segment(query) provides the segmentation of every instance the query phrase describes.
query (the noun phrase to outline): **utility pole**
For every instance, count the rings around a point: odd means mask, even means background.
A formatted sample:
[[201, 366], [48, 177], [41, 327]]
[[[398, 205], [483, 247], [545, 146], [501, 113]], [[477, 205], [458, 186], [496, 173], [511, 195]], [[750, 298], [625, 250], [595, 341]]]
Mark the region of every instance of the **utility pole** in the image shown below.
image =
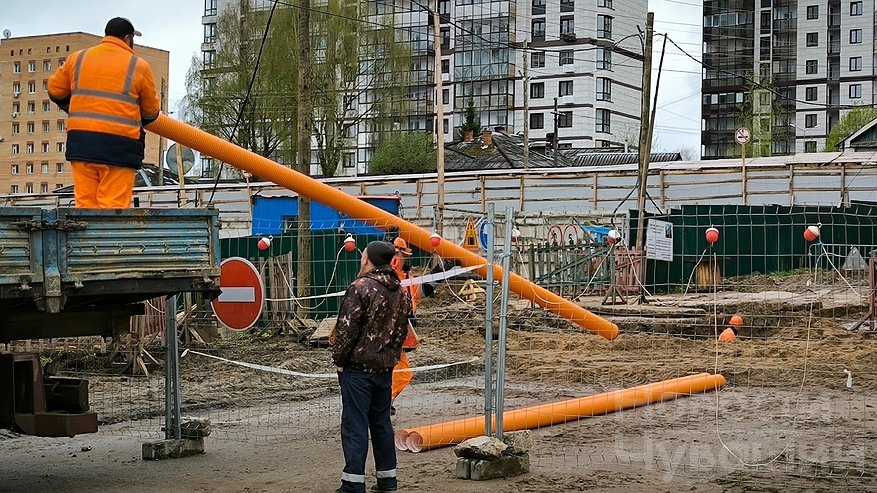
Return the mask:
[[[638, 191], [638, 212], [636, 246], [642, 256], [640, 273], [641, 290], [644, 289], [645, 278], [644, 278], [646, 262], [644, 247], [645, 243], [645, 218], [644, 220], [646, 192], [650, 154], [649, 146], [651, 129], [650, 121], [651, 85], [651, 77], [654, 13], [648, 12], [646, 25], [642, 83], [641, 126], [639, 144], [639, 168]], [[641, 292], [640, 303], [645, 300], [645, 294]]]
[[[311, 76], [310, 19], [310, 0], [299, 0], [299, 5], [297, 22], [299, 51], [298, 70], [298, 123], [297, 166], [300, 173], [310, 177], [311, 155], [311, 145], [313, 104], [311, 98]], [[300, 299], [308, 297], [311, 283], [311, 227], [310, 200], [299, 193], [298, 198], [298, 229], [297, 248], [298, 252], [297, 295]], [[298, 315], [303, 318], [308, 317], [309, 303], [306, 299], [303, 303], [298, 303]]]
[[558, 155], [557, 157], [558, 149], [558, 115], [559, 117], [558, 108], [558, 98], [556, 97], [554, 98], [553, 115], [553, 130], [554, 134], [553, 141], [553, 153], [552, 151], [554, 166], [557, 167], [558, 163]]
[[441, 67], [442, 56], [441, 45], [440, 16], [438, 10], [438, 6], [439, 0], [436, 0], [436, 7], [432, 14], [433, 15], [434, 35], [434, 50], [435, 54], [434, 67], [434, 72], [436, 91], [435, 101], [436, 115], [437, 171], [437, 218], [436, 231], [439, 235], [443, 234], [444, 185], [444, 121], [443, 98], [443, 87]]
[[530, 88], [528, 70], [529, 68], [528, 45], [527, 41], [524, 41], [523, 62], [523, 117], [524, 121], [523, 148], [523, 168], [525, 169], [529, 168], [529, 94]]

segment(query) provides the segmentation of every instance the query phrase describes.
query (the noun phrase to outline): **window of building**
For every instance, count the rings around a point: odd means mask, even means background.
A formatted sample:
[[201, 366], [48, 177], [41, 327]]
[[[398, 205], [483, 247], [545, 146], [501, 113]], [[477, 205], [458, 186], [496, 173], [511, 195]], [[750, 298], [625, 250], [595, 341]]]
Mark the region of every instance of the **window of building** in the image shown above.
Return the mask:
[[19, 81], [14, 81], [12, 87], [14, 96], [19, 96], [21, 91], [21, 85]]
[[[41, 145], [41, 152], [44, 153], [48, 153], [49, 151], [49, 143], [47, 142], [42, 142]], [[48, 165], [49, 164], [46, 164], [46, 168]]]
[[65, 147], [65, 143], [64, 142], [60, 142], [56, 144], [57, 152], [64, 152]]
[[49, 60], [45, 60], [44, 62], [44, 66], [43, 70], [47, 72], [51, 71], [51, 61]]
[[611, 101], [612, 97], [611, 96], [611, 78], [597, 78], [596, 85], [596, 99], [599, 101]]
[[770, 34], [772, 25], [771, 20], [771, 15], [770, 11], [763, 11], [760, 15], [760, 34], [765, 35]]
[[[444, 16], [449, 14], [450, 10], [450, 0], [439, 0], [438, 5], [438, 11], [440, 15]], [[444, 20], [442, 20], [442, 23], [447, 22]]]
[[59, 62], [58, 66], [61, 67], [65, 64], [66, 60], [66, 58], [59, 58]]
[[557, 114], [557, 128], [568, 128], [572, 127], [573, 121], [573, 111], [562, 111]]
[[808, 101], [815, 101], [817, 100], [818, 88], [816, 87], [807, 87], [805, 90], [805, 100]]
[[612, 22], [613, 18], [610, 16], [601, 14], [597, 16], [597, 38], [602, 39], [612, 39]]
[[33, 174], [34, 172], [34, 167], [32, 163], [27, 163], [26, 166], [26, 174]]
[[13, 123], [12, 126], [12, 133], [13, 135], [21, 133], [20, 132], [20, 124], [18, 123]]
[[29, 143], [26, 143], [26, 153], [31, 154], [33, 154], [35, 151], [35, 143], [31, 142], [27, 142]]
[[48, 121], [43, 121], [42, 124], [43, 133], [49, 133], [50, 129], [50, 125]]
[[35, 102], [32, 101], [27, 103], [27, 109], [28, 113], [35, 113]]
[[11, 174], [16, 175], [18, 175], [20, 171], [19, 166], [18, 164], [12, 164], [11, 167]]
[[204, 24], [204, 36], [203, 43], [211, 43], [215, 42], [216, 36], [216, 24], [214, 23]]
[[11, 185], [10, 190], [11, 194], [15, 194], [19, 193], [19, 186], [17, 185]]
[[805, 128], [812, 128], [816, 127], [817, 123], [817, 115], [815, 114], [809, 114], [805, 115]]
[[63, 173], [64, 171], [64, 167], [65, 167], [63, 162], [58, 162], [60, 163], [56, 163], [56, 172], [59, 173]]
[[64, 132], [66, 129], [66, 121], [64, 120], [58, 120], [57, 123], [57, 131], [60, 132]]
[[13, 67], [13, 73], [18, 74], [22, 73], [21, 72], [21, 63], [19, 62], [14, 62]]
[[449, 123], [449, 119], [445, 118], [444, 120], [443, 118], [443, 133], [448, 134], [450, 130]]
[[606, 48], [598, 48], [596, 51], [596, 62], [598, 70], [611, 70], [612, 66], [611, 57], [612, 51]]
[[28, 84], [28, 93], [31, 94], [35, 94], [36, 90], [36, 82], [34, 81], [29, 81]]
[[20, 104], [17, 102], [13, 102], [12, 105], [13, 115], [11, 116], [16, 117], [20, 112]]
[[42, 82], [42, 88], [44, 92], [47, 92], [48, 90], [48, 81], [44, 79]]
[[450, 60], [448, 59], [443, 59], [441, 62], [441, 72], [444, 74], [450, 73]]
[[769, 59], [771, 51], [771, 40], [770, 36], [764, 36], [759, 39], [759, 54], [761, 59]]
[[11, 144], [11, 154], [19, 154], [20, 150], [19, 144]]
[[40, 193], [46, 194], [47, 192], [48, 194], [48, 184], [46, 183], [41, 183], [40, 188]]
[[814, 47], [818, 46], [818, 33], [806, 33], [806, 46], [809, 47]]
[[31, 183], [26, 183], [25, 188], [25, 193], [29, 194], [33, 194], [34, 192], [33, 184]]
[[345, 152], [342, 156], [343, 167], [348, 169], [356, 167], [356, 156], [354, 152]]
[[813, 153], [817, 152], [817, 145], [816, 141], [805, 141], [805, 143], [804, 152], [809, 153]]
[[29, 61], [28, 64], [28, 69], [30, 73], [32, 73], [36, 72], [36, 62], [34, 61]]
[[532, 0], [532, 15], [544, 15], [546, 12], [546, 0]]
[[814, 20], [819, 18], [819, 6], [817, 5], [809, 5], [811, 6], [807, 6], [806, 13], [806, 18], [809, 20]]
[[55, 189], [59, 189], [64, 187], [64, 184], [58, 183], [56, 183], [55, 188]]
[[559, 65], [568, 65], [574, 63], [574, 50], [563, 50], [559, 52]]
[[573, 12], [575, 7], [574, 4], [574, 0], [560, 0], [560, 11], [563, 12]]
[[805, 64], [805, 68], [806, 74], [816, 74], [818, 71], [818, 61], [816, 60], [806, 60]]
[[49, 172], [49, 164], [48, 162], [45, 162], [41, 163], [41, 173], [46, 174], [50, 173]]
[[35, 131], [35, 123], [33, 122], [27, 122], [27, 133], [29, 134], [33, 134]]
[[531, 33], [532, 37], [532, 41], [545, 41], [545, 19], [532, 19], [532, 31]]
[[544, 128], [544, 113], [530, 113], [530, 129], [536, 129], [536, 130]]
[[849, 99], [858, 99], [862, 97], [862, 84], [850, 84], [849, 89]]
[[558, 86], [558, 96], [562, 97], [565, 96], [569, 96], [573, 95], [573, 91], [574, 87], [573, 85], [573, 81], [569, 80], [570, 81], [559, 81]]
[[850, 3], [850, 16], [859, 16], [863, 15], [863, 1], [855, 1]]
[[862, 57], [860, 56], [858, 57], [850, 57], [849, 62], [849, 70], [852, 71], [861, 71], [862, 69]]
[[205, 5], [204, 16], [210, 16], [217, 15], [217, 8], [218, 0], [205, 0]]
[[450, 104], [450, 90], [448, 89], [443, 89], [442, 95], [442, 99], [443, 105], [447, 105]]
[[600, 7], [609, 8], [613, 8], [613, 1], [611, 0], [598, 0], [597, 2], [597, 6]]
[[560, 19], [560, 35], [574, 35], [575, 31], [574, 16], [562, 16]]
[[209, 69], [214, 68], [216, 61], [216, 52], [211, 50], [212, 51], [206, 51], [202, 52], [202, 59], [204, 69]]
[[543, 52], [532, 53], [531, 62], [531, 68], [541, 68], [545, 67], [545, 53]]
[[862, 29], [854, 29], [850, 30], [850, 44], [857, 44], [862, 43]]
[[595, 131], [601, 133], [611, 133], [611, 129], [610, 120], [611, 120], [610, 111], [607, 109], [596, 109], [596, 120]]
[[441, 40], [441, 50], [450, 50], [451, 38], [450, 28], [441, 28], [440, 32]]
[[544, 82], [539, 82], [537, 83], [532, 83], [530, 86], [530, 95], [531, 99], [539, 99], [544, 98], [545, 91], [544, 90]]

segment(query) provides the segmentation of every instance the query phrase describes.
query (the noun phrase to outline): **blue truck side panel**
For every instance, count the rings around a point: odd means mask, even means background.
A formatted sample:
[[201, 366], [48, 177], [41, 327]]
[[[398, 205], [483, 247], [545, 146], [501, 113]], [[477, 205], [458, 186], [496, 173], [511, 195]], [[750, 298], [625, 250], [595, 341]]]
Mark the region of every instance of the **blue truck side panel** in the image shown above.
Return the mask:
[[[253, 221], [252, 232], [253, 236], [279, 235], [293, 223], [298, 215], [298, 202], [297, 197], [283, 196], [255, 196], [253, 206]], [[341, 227], [347, 232], [357, 234], [382, 235], [383, 231], [362, 221], [353, 219], [337, 211], [317, 202], [311, 201], [311, 222], [312, 230], [318, 231], [337, 230]], [[361, 200], [397, 216], [400, 209], [400, 200], [395, 197], [365, 197]]]

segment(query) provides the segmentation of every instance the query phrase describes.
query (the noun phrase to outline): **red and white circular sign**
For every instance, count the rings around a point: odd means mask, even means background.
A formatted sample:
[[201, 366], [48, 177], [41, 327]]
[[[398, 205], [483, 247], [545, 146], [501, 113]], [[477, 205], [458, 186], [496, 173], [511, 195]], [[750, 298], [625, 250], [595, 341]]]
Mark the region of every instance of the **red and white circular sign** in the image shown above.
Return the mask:
[[210, 303], [217, 318], [228, 328], [235, 331], [243, 331], [253, 326], [259, 318], [263, 310], [265, 290], [262, 278], [256, 267], [246, 259], [238, 257], [224, 259], [221, 264], [220, 283], [221, 295]]

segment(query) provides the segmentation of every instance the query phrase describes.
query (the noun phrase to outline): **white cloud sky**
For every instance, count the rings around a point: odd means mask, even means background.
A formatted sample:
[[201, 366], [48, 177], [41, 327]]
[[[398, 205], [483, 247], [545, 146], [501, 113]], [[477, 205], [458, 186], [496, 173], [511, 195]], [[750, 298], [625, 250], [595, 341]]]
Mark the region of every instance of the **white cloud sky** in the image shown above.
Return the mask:
[[[204, 32], [200, 22], [204, 4], [203, 0], [98, 1], [94, 0], [39, 0], [37, 9], [34, 1], [4, 1], [3, 14], [0, 18], [0, 29], [10, 29], [15, 37], [76, 31], [81, 31], [101, 35], [108, 19], [118, 16], [129, 18], [143, 35], [137, 43], [170, 51], [170, 108], [174, 109], [185, 94], [185, 78], [192, 56], [199, 52]], [[661, 83], [656, 120], [655, 146], [660, 149], [676, 151], [683, 147], [700, 150], [700, 65], [680, 54], [677, 49], [668, 45]], [[666, 32], [688, 52], [700, 59], [702, 12], [701, 3], [696, 0], [650, 0], [650, 7], [656, 14], [656, 32]], [[655, 67], [657, 67], [662, 38], [655, 37]], [[625, 0], [616, 0], [617, 6]]]

